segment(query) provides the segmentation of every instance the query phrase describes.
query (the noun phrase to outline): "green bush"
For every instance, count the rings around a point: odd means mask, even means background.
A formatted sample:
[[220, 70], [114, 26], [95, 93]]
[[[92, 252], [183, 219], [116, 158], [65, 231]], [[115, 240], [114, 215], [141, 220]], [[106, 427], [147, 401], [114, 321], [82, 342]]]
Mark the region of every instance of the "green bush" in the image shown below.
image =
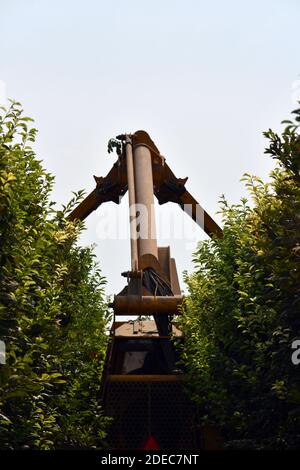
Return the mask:
[[227, 441], [243, 440], [245, 446], [260, 448], [273, 447], [292, 448], [300, 445], [300, 385], [299, 366], [293, 365], [291, 360], [293, 340], [300, 339], [300, 140], [298, 124], [300, 120], [300, 110], [295, 110], [296, 121], [283, 121], [287, 125], [281, 136], [270, 130], [264, 134], [270, 143], [266, 151], [277, 163], [268, 184], [248, 174], [244, 178], [254, 203], [249, 205], [246, 199], [231, 207], [223, 197], [221, 203], [224, 226], [224, 236], [200, 243], [194, 256], [195, 272], [185, 278], [189, 289], [186, 307], [181, 322], [186, 339], [182, 358], [188, 370], [189, 385], [192, 396], [201, 409], [203, 421], [208, 420], [217, 426]]
[[46, 449], [70, 447], [101, 447], [105, 433], [106, 419], [102, 413], [99, 395], [103, 363], [106, 345], [106, 306], [103, 289], [105, 282], [97, 265], [91, 248], [81, 248], [76, 244], [84, 224], [67, 221], [67, 215], [83, 196], [82, 192], [75, 194], [69, 204], [58, 211], [50, 198], [54, 178], [45, 171], [31, 146], [36, 134], [36, 129], [30, 127], [31, 118], [24, 117], [19, 103], [13, 102], [8, 110], [2, 109], [0, 121], [0, 338], [5, 342], [7, 350], [6, 365], [0, 365], [0, 448], [16, 449], [21, 448]]

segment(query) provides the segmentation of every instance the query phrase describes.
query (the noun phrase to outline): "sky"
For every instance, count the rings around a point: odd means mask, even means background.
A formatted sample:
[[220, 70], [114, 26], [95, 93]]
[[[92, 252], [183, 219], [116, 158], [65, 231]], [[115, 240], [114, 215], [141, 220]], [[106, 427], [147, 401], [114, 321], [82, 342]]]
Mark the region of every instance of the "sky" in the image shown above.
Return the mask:
[[[266, 180], [274, 164], [263, 152], [267, 144], [262, 133], [269, 128], [280, 130], [280, 122], [288, 117], [300, 96], [300, 72], [299, 37], [300, 2], [296, 0], [209, 1], [195, 0], [109, 0], [0, 0], [1, 30], [0, 55], [0, 100], [3, 104], [8, 97], [21, 101], [26, 115], [33, 117], [39, 132], [34, 149], [44, 165], [56, 177], [53, 198], [59, 204], [67, 203], [73, 192], [83, 188], [88, 192], [94, 188], [93, 175], [105, 176], [116, 158], [107, 153], [107, 140], [121, 133], [143, 129], [148, 132], [178, 178], [188, 176], [187, 188], [209, 213], [221, 224], [218, 201], [223, 193], [232, 204], [247, 194], [240, 180], [245, 172], [256, 174]], [[119, 206], [108, 203], [89, 216], [80, 243], [85, 246], [95, 242], [98, 261], [107, 280], [107, 294], [117, 294], [122, 288], [125, 280], [119, 274], [130, 267], [130, 242], [125, 232], [120, 239], [108, 233], [114, 226], [126, 230], [128, 217], [127, 196]], [[169, 204], [157, 207], [159, 245], [171, 245], [171, 254], [176, 258], [178, 273], [193, 270], [192, 255], [198, 241], [205, 239], [205, 235], [187, 216], [183, 219], [180, 208]], [[170, 213], [177, 237], [167, 235]], [[185, 225], [184, 234], [180, 236], [183, 221]]]

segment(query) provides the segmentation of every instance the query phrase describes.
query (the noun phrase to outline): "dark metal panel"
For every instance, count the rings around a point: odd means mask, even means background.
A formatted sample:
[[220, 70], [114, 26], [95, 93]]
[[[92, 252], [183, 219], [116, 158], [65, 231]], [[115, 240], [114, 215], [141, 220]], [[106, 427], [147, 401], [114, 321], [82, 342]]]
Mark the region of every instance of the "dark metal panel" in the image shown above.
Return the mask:
[[165, 381], [165, 376], [163, 381], [113, 381], [107, 382], [107, 387], [104, 405], [104, 413], [113, 418], [112, 424], [108, 431], [108, 444], [111, 449], [140, 449], [148, 435], [153, 435], [162, 450], [186, 449], [195, 450], [199, 448], [197, 414], [194, 406], [185, 392], [182, 381]]

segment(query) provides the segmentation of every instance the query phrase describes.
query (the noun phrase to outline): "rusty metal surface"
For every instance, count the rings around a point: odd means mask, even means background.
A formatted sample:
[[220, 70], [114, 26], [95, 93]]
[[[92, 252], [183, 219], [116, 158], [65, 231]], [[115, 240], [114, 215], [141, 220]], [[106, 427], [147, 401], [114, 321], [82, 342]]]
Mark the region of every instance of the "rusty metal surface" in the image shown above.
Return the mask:
[[[159, 335], [156, 324], [153, 320], [137, 320], [139, 319], [131, 321], [114, 322], [113, 329], [113, 333], [115, 337], [137, 338], [137, 337], [148, 338], [161, 338]], [[182, 333], [173, 322], [172, 327], [172, 336], [182, 337]], [[169, 338], [166, 335], [165, 339]]]
[[[222, 229], [218, 225], [211, 217], [199, 204], [193, 196], [186, 190], [182, 195], [181, 193], [178, 204], [184, 211], [186, 207], [191, 208], [191, 212], [185, 211], [189, 216], [190, 215], [195, 222], [211, 237], [214, 235], [219, 238], [221, 238], [223, 234]], [[201, 216], [201, 211], [203, 212], [203, 216]]]
[[161, 162], [163, 159], [157, 147], [154, 142], [146, 131], [142, 130], [137, 130], [132, 136], [133, 143], [134, 147], [138, 147], [138, 146], [142, 145], [148, 148], [150, 151], [153, 158], [157, 157]]
[[154, 196], [153, 185], [152, 166], [151, 153], [148, 147], [142, 145], [134, 146], [133, 156], [134, 164], [135, 196], [135, 201], [138, 206], [137, 211], [138, 216], [136, 222], [138, 224], [140, 236], [138, 239], [138, 255], [140, 259], [144, 255], [151, 255], [158, 258], [156, 235], [156, 230], [154, 210]]
[[73, 210], [69, 216], [70, 221], [76, 219], [83, 220], [95, 210], [103, 203], [111, 201], [117, 204], [119, 204], [122, 197], [127, 191], [127, 178], [126, 165], [124, 159], [117, 161], [109, 172], [105, 177], [98, 177], [94, 176], [96, 183], [96, 188]]
[[174, 258], [170, 258], [170, 282], [172, 291], [176, 297], [176, 295], [181, 295], [181, 291], [178, 277], [175, 260]]
[[131, 269], [135, 272], [138, 268], [138, 253], [137, 230], [135, 219], [136, 213], [135, 209], [136, 199], [135, 188], [133, 156], [132, 145], [130, 137], [126, 137], [126, 145], [125, 149], [126, 155], [127, 179], [128, 185], [128, 189], [129, 197], [128, 195], [129, 209], [130, 235], [131, 247]]
[[179, 314], [178, 308], [181, 304], [182, 306], [183, 298], [181, 295], [175, 296], [150, 296], [127, 295], [122, 296], [118, 295], [114, 297], [114, 301], [112, 305], [115, 315], [127, 315], [138, 314], [142, 315], [165, 314]]
[[159, 247], [158, 248], [158, 260], [160, 264], [161, 269], [165, 275], [169, 282], [170, 282], [170, 246], [161, 246]]

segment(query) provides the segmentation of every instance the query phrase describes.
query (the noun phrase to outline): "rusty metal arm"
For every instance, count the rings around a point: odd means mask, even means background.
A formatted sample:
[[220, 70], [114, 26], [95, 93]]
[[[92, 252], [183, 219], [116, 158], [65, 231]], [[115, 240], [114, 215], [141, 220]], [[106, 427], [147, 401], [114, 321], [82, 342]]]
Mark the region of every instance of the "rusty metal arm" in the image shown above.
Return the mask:
[[102, 203], [112, 201], [119, 205], [121, 197], [127, 192], [127, 180], [126, 163], [123, 158], [119, 158], [107, 175], [104, 177], [98, 177], [94, 176], [96, 183], [96, 187], [69, 215], [69, 220], [76, 220], [74, 219], [84, 220], [88, 215], [99, 207]]
[[[186, 190], [180, 197], [180, 201], [178, 203], [183, 210], [190, 215], [195, 222], [211, 237], [214, 235], [220, 238], [223, 236], [223, 231], [219, 226], [212, 218], [200, 205], [192, 195]], [[187, 208], [191, 207], [191, 211]]]
[[159, 204], [163, 204], [167, 202], [172, 202], [176, 203], [211, 237], [214, 235], [221, 239], [223, 234], [222, 230], [219, 226], [201, 206], [193, 196], [189, 193], [185, 187], [185, 184], [188, 178], [181, 179], [176, 177], [167, 164], [165, 163], [161, 174], [157, 173], [155, 188], [155, 194], [158, 200]]
[[121, 295], [116, 295], [112, 304], [109, 305], [114, 309], [115, 315], [126, 315], [143, 314], [147, 315], [160, 314], [169, 314], [174, 315], [179, 313], [178, 309], [182, 304], [184, 298], [180, 295], [159, 296]]
[[[176, 177], [159, 152], [153, 141], [145, 131], [138, 131], [132, 135], [135, 146], [143, 145], [149, 148], [152, 156], [153, 182], [154, 192], [160, 205], [168, 202], [172, 202], [176, 203], [210, 236], [222, 237], [223, 231], [218, 225], [187, 190], [185, 186], [187, 178], [182, 179]], [[127, 179], [126, 156], [124, 151], [118, 159], [106, 177], [94, 177], [96, 181], [96, 188], [73, 210], [69, 216], [70, 220], [78, 219], [83, 220], [92, 212], [105, 202], [112, 201], [119, 204], [121, 197], [126, 193], [128, 186]]]

